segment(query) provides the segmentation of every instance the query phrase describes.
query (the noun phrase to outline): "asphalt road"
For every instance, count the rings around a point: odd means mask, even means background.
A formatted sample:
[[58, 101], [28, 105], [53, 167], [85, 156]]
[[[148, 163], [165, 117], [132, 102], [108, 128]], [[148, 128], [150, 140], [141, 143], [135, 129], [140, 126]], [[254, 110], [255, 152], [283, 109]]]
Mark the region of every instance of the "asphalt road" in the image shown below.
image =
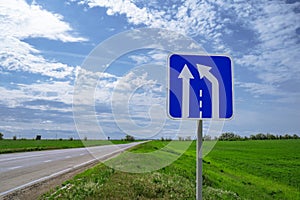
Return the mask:
[[131, 144], [109, 145], [95, 147], [83, 148], [70, 149], [56, 150], [31, 152], [4, 154], [0, 154], [0, 197], [15, 191], [39, 182], [75, 169], [102, 158], [112, 156], [118, 153], [139, 143], [129, 143]]

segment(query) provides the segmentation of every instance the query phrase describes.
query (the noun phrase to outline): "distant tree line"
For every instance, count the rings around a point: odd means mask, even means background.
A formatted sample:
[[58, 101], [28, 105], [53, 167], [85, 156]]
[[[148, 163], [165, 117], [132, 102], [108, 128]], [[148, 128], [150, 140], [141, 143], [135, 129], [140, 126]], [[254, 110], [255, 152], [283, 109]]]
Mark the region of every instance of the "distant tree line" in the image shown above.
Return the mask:
[[[187, 137], [179, 136], [178, 135], [178, 140], [181, 141], [192, 141], [192, 140], [191, 136], [185, 136]], [[166, 138], [162, 137], [161, 138], [160, 140], [163, 141], [171, 141], [174, 140], [170, 137], [164, 137]]]
[[192, 140], [191, 137], [192, 136], [182, 137], [179, 136], [178, 139], [180, 141], [191, 141]]
[[124, 139], [121, 140], [130, 141], [135, 141], [135, 138], [134, 137], [130, 135], [126, 135]]
[[[300, 139], [300, 137], [296, 134], [291, 135], [287, 134], [283, 135], [275, 135], [267, 133], [268, 134], [259, 133], [255, 135], [250, 135], [249, 137], [245, 136], [243, 137], [239, 135], [235, 134], [231, 132], [228, 132], [224, 133], [216, 139], [223, 141], [234, 141], [251, 140], [272, 140], [289, 139]], [[205, 137], [204, 138], [205, 140]]]
[[[204, 141], [216, 140], [225, 141], [235, 141], [254, 140], [272, 140], [291, 139], [300, 139], [300, 138], [297, 134], [289, 135], [291, 134], [278, 135], [274, 135], [269, 133], [265, 134], [263, 133], [259, 133], [255, 135], [245, 136], [241, 136], [237, 134], [235, 134], [231, 132], [224, 132], [226, 133], [222, 133], [219, 137], [212, 138], [212, 137], [208, 135], [204, 135], [203, 138]], [[180, 141], [190, 141], [192, 140], [191, 136], [183, 137], [179, 136], [178, 139]], [[124, 139], [120, 139], [122, 140], [129, 141], [135, 141], [135, 140], [134, 136], [126, 135]], [[160, 140], [163, 141], [172, 141], [172, 139], [171, 138], [167, 138], [161, 137]], [[0, 140], [1, 140], [5, 139], [3, 138], [4, 134], [0, 132]], [[17, 140], [17, 136], [15, 135], [14, 134], [13, 139], [13, 140]], [[68, 138], [70, 141], [74, 140], [73, 137]], [[84, 137], [85, 142], [86, 141], [88, 137]], [[26, 140], [26, 138], [21, 138], [21, 140]], [[59, 140], [63, 140], [61, 137]], [[110, 137], [107, 139], [110, 140]], [[40, 137], [39, 140], [41, 139]]]
[[172, 138], [168, 137], [170, 138], [164, 137], [166, 138], [162, 137], [161, 138], [160, 140], [163, 141], [172, 141]]

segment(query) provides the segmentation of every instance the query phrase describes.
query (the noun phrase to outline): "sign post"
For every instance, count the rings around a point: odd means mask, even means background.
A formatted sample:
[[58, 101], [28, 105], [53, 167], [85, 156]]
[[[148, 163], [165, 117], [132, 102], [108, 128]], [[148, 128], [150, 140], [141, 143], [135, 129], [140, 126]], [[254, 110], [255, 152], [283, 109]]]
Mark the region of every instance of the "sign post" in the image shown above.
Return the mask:
[[203, 183], [202, 174], [202, 148], [203, 138], [202, 140], [203, 132], [203, 124], [202, 120], [200, 120], [198, 121], [197, 132], [197, 162], [196, 181], [197, 185], [196, 192], [196, 199], [198, 200], [202, 200], [202, 187]]
[[197, 200], [202, 200], [202, 186], [203, 182], [202, 177], [202, 159], [203, 127], [203, 119], [222, 120], [231, 118], [233, 114], [233, 95], [232, 62], [228, 56], [216, 55], [196, 55], [170, 54], [168, 61], [168, 109], [168, 116], [172, 119], [187, 119], [198, 120], [197, 133], [197, 175], [196, 180], [197, 184], [196, 191]]

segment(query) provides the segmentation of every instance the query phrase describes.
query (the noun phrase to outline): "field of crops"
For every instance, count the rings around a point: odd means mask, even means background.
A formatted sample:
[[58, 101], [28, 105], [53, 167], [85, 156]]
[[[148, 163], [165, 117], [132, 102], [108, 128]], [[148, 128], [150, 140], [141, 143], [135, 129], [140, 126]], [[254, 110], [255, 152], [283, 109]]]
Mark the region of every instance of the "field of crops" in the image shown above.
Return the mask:
[[[290, 200], [300, 199], [300, 148], [299, 150], [300, 140], [270, 140], [266, 141], [240, 141], [218, 142], [213, 149], [204, 159], [204, 172], [203, 176], [204, 180], [203, 197], [205, 199], [292, 199]], [[41, 198], [44, 199], [105, 199], [195, 199], [196, 153], [196, 145], [194, 141], [189, 149], [180, 158], [170, 165], [159, 170], [149, 173], [127, 173], [118, 171], [101, 164], [78, 175], [71, 180], [66, 182], [62, 186], [50, 191]], [[145, 152], [154, 151], [164, 146], [168, 142], [152, 141], [130, 150], [136, 152]], [[170, 155], [177, 152], [169, 151]]]
[[244, 199], [300, 199], [300, 140], [260, 140], [262, 141], [218, 142], [213, 151], [205, 158], [204, 170], [205, 178], [209, 180], [206, 184], [212, 187], [234, 192]]
[[116, 144], [121, 143], [125, 143], [128, 141], [115, 140], [111, 141], [99, 140], [89, 140], [85, 141], [77, 140], [34, 140], [30, 139], [24, 140], [11, 140], [5, 139], [7, 140], [0, 140], [0, 154], [3, 153], [12, 153], [16, 152], [33, 151], [44, 150], [59, 149], [72, 148], [76, 148], [88, 146], [94, 146], [105, 145], [113, 143]]

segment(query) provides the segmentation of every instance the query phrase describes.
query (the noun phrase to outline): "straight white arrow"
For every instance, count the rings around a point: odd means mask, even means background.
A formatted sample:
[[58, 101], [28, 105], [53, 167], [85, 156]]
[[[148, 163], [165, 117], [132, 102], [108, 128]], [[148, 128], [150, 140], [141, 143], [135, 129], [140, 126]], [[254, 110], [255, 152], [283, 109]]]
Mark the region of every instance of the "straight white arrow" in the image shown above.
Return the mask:
[[212, 83], [212, 98], [211, 96], [212, 102], [212, 118], [215, 119], [219, 119], [219, 83], [216, 77], [210, 72], [211, 68], [211, 67], [198, 64], [197, 65], [198, 70], [201, 80], [204, 76], [205, 77]]
[[184, 65], [184, 66], [181, 72], [178, 77], [182, 79], [182, 116], [180, 117], [184, 118], [188, 118], [189, 116], [189, 110], [190, 104], [189, 106], [190, 88], [190, 79], [194, 79], [194, 77], [191, 73], [187, 65]]

